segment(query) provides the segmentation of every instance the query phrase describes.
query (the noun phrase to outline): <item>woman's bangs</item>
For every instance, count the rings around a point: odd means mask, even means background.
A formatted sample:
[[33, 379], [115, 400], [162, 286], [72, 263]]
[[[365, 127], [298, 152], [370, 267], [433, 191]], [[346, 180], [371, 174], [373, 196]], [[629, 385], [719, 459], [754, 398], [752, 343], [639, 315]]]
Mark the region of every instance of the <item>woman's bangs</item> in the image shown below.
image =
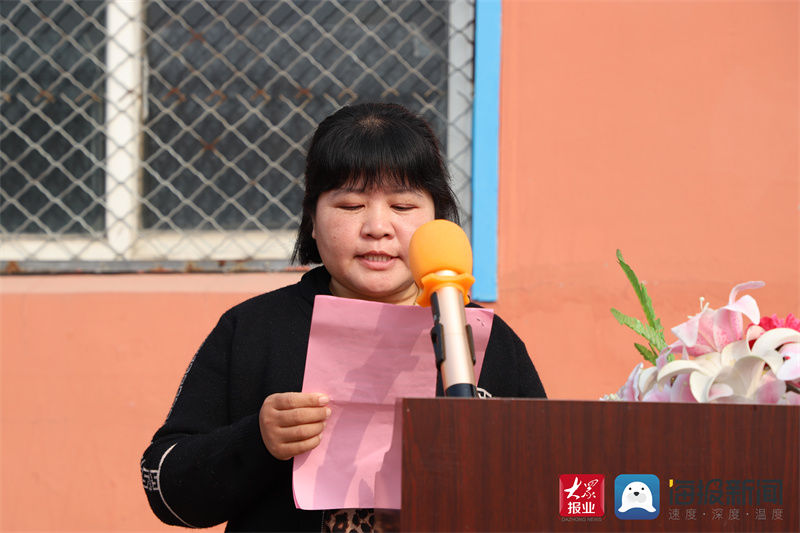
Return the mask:
[[340, 186], [334, 188], [348, 190], [356, 192], [364, 192], [378, 189], [397, 190], [418, 189], [423, 188], [419, 185], [414, 183], [404, 174], [399, 174], [398, 170], [384, 169], [375, 171], [360, 170], [359, 172], [351, 174], [347, 179], [343, 180]]
[[424, 172], [415, 155], [415, 150], [403, 145], [404, 139], [391, 139], [381, 136], [385, 138], [358, 139], [363, 141], [350, 153], [350, 157], [344, 157], [338, 163], [336, 171], [330, 173], [332, 188], [340, 188], [362, 192], [379, 188], [390, 189], [425, 189]]

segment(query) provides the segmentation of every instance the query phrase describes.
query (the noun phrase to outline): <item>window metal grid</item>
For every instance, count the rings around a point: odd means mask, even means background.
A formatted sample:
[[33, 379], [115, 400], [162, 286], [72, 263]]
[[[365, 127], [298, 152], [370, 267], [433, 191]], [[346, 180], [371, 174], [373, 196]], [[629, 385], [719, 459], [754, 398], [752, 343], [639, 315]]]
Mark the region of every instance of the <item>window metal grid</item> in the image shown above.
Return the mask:
[[0, 267], [5, 272], [255, 270], [287, 268], [299, 221], [303, 187], [304, 154], [317, 123], [343, 105], [363, 101], [394, 101], [428, 118], [444, 146], [465, 226], [469, 228], [473, 63], [474, 2], [465, 0], [292, 0], [272, 1], [150, 0], [63, 0], [0, 2]]

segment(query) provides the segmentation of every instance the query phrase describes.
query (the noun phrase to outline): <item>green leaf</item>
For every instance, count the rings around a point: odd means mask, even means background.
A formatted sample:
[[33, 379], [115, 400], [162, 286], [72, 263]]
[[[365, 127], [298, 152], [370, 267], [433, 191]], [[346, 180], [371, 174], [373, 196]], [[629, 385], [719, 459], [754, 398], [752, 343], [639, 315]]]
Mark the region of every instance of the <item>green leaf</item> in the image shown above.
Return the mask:
[[618, 262], [625, 273], [629, 281], [633, 287], [641, 305], [650, 326], [655, 328], [655, 320], [656, 320], [651, 300], [644, 285], [638, 280], [638, 278], [632, 269], [624, 260], [620, 250], [616, 251]]
[[657, 356], [652, 350], [638, 343], [634, 343], [634, 345], [641, 355], [648, 361], [655, 365], [656, 364]]
[[651, 298], [650, 298], [646, 288], [640, 281], [632, 269], [624, 260], [620, 250], [618, 248], [616, 252], [618, 262], [625, 273], [636, 294], [644, 313], [648, 323], [655, 334], [652, 340], [649, 337], [648, 340], [658, 352], [667, 346], [663, 333], [663, 327], [660, 321], [655, 315]]
[[653, 346], [659, 349], [663, 348], [658, 348], [659, 344], [666, 344], [661, 334], [649, 326], [644, 324], [639, 320], [622, 313], [616, 309], [612, 308], [611, 311], [614, 316], [619, 323], [628, 327], [643, 337]]

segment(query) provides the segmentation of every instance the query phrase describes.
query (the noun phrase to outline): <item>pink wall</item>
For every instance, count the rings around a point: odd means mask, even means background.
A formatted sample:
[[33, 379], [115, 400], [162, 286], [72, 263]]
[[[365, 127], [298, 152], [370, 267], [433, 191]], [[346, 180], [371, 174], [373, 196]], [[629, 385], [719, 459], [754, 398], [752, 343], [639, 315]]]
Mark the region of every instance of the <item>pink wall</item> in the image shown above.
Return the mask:
[[[730, 288], [741, 280], [764, 279], [768, 286], [752, 293], [767, 314], [800, 313], [800, 208], [798, 138], [798, 3], [792, 2], [558, 2], [506, 0], [504, 9], [501, 116], [499, 301], [493, 305], [526, 342], [551, 397], [592, 399], [618, 388], [639, 358], [632, 345], [637, 338], [612, 320], [610, 306], [641, 317], [630, 287], [615, 262], [614, 249], [620, 248], [648, 286], [664, 325], [670, 327], [698, 309], [698, 298], [705, 295], [715, 307], [725, 302]], [[139, 479], [138, 460], [155, 428], [162, 422], [189, 359], [224, 310], [249, 296], [294, 281], [299, 274], [181, 275], [0, 277], [0, 405], [2, 409], [0, 523], [1, 530], [169, 530], [150, 514]]]

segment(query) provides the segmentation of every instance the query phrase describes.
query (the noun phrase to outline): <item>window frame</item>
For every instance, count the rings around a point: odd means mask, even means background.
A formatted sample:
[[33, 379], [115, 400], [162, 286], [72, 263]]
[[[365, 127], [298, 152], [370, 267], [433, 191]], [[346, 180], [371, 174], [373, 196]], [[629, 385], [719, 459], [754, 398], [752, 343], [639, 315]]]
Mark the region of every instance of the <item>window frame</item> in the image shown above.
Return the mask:
[[[62, 265], [98, 262], [161, 262], [253, 259], [287, 264], [296, 236], [296, 230], [269, 230], [270, 239], [264, 240], [264, 231], [235, 231], [149, 230], [142, 228], [140, 217], [141, 152], [147, 90], [146, 61], [144, 46], [144, 0], [109, 0], [106, 5], [106, 30], [109, 36], [105, 51], [106, 74], [105, 132], [106, 156], [103, 164], [106, 185], [102, 202], [105, 212], [105, 228], [101, 236], [48, 232], [44, 234], [5, 234], [0, 245], [0, 260], [28, 263], [61, 262], [60, 270], [75, 270]], [[450, 20], [474, 20], [476, 38], [474, 47], [462, 36], [462, 47], [453, 46], [454, 38], [451, 32], [448, 50], [450, 69], [448, 76], [448, 147], [452, 136], [461, 135], [451, 122], [452, 108], [464, 107], [464, 95], [473, 94], [470, 113], [461, 116], [461, 130], [472, 132], [471, 149], [458, 164], [471, 173], [468, 202], [471, 208], [472, 231], [477, 231], [483, 223], [475, 219], [475, 205], [486, 205], [475, 189], [475, 151], [478, 145], [475, 136], [480, 130], [475, 123], [478, 71], [475, 67], [475, 80], [470, 80], [451, 66], [471, 53], [473, 62], [477, 60], [478, 7], [486, 0], [477, 0], [473, 8], [470, 0], [451, 0], [449, 8]], [[472, 121], [472, 127], [464, 126], [463, 120]]]

